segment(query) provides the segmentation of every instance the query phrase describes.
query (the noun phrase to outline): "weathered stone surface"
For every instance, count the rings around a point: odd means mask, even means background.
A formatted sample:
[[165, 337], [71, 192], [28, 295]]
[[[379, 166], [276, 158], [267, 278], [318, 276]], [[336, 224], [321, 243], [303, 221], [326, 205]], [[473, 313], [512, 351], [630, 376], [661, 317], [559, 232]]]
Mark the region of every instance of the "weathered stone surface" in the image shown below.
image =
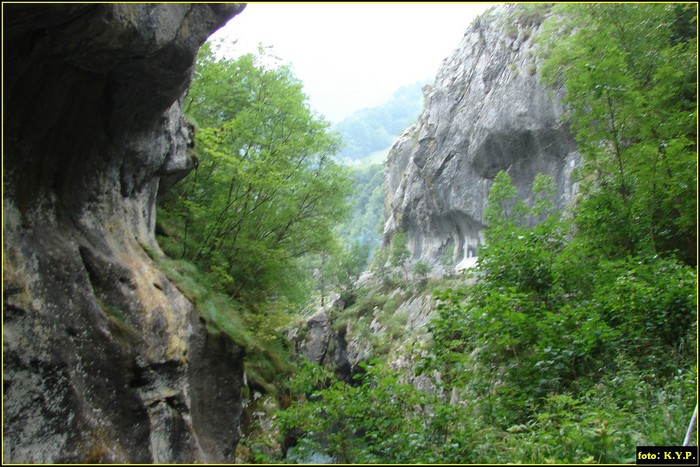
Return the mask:
[[327, 308], [322, 308], [308, 319], [306, 323], [307, 333], [305, 337], [299, 344], [298, 351], [310, 361], [319, 364], [324, 364], [327, 355], [330, 342], [335, 333], [331, 328], [329, 314]]
[[372, 348], [371, 343], [365, 338], [358, 337], [355, 331], [355, 324], [351, 322], [340, 325], [334, 322], [335, 317], [344, 310], [345, 304], [338, 294], [334, 294], [326, 306], [322, 307], [298, 327], [292, 328], [288, 334], [288, 337], [294, 346], [295, 353], [304, 357], [310, 361], [326, 367], [334, 371], [340, 379], [349, 380], [359, 371], [359, 363], [366, 360], [370, 357]]
[[193, 307], [156, 267], [146, 252], [160, 254], [154, 235], [155, 200], [160, 177], [181, 174], [194, 165], [186, 150], [192, 143], [191, 130], [182, 117], [179, 100], [190, 81], [196, 52], [207, 36], [243, 9], [241, 5], [135, 4], [83, 4], [69, 5], [3, 4], [4, 64], [4, 329], [4, 460], [13, 463], [138, 462], [232, 462], [237, 441], [243, 371], [242, 350], [222, 336], [209, 336]]
[[470, 26], [457, 50], [443, 62], [433, 86], [426, 86], [426, 107], [417, 124], [405, 132], [390, 151], [385, 178], [386, 208], [385, 243], [396, 229], [406, 230], [414, 260], [423, 259], [437, 266], [441, 257], [454, 265], [471, 256], [476, 256], [484, 228], [483, 209], [494, 176], [501, 170], [507, 170], [524, 197], [530, 196], [530, 184], [537, 173], [551, 174], [558, 185], [558, 202], [562, 207], [571, 200], [575, 188], [571, 181], [571, 173], [578, 160], [574, 140], [561, 118], [563, 110], [559, 93], [546, 88], [540, 81], [539, 70], [541, 63], [532, 37], [540, 24], [529, 15], [520, 15], [517, 4], [499, 8]]

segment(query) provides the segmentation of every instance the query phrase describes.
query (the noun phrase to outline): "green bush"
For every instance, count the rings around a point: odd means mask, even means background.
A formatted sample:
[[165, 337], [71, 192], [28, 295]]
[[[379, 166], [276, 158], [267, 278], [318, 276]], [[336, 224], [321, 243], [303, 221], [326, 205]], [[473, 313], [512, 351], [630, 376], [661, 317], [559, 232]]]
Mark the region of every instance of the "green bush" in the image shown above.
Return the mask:
[[[645, 368], [654, 369], [661, 375], [668, 375], [676, 371], [678, 362], [667, 357], [678, 350], [686, 336], [694, 334], [697, 314], [696, 275], [695, 270], [673, 259], [656, 257], [629, 257], [621, 260], [601, 262], [591, 302], [596, 313], [617, 331], [616, 348], [634, 356], [637, 364]], [[682, 350], [686, 359], [692, 358], [693, 354], [687, 346]]]
[[551, 394], [582, 394], [615, 370], [614, 355], [627, 355], [638, 369], [649, 378], [653, 371], [655, 385], [664, 384], [677, 370], [686, 371], [693, 358], [696, 300], [696, 275], [693, 269], [672, 258], [631, 256], [621, 259], [601, 259], [580, 250], [576, 240], [565, 243], [566, 221], [556, 214], [549, 199], [553, 186], [544, 178], [536, 178], [533, 186], [534, 198], [529, 205], [517, 199], [517, 193], [506, 174], [499, 174], [494, 182], [486, 215], [490, 223], [478, 263], [479, 282], [470, 287], [436, 294], [440, 302], [430, 328], [435, 343], [430, 360], [422, 364], [422, 370], [438, 370], [447, 389], [455, 387], [467, 390], [480, 400], [480, 414], [501, 428], [530, 419]]
[[427, 277], [431, 270], [431, 268], [425, 261], [419, 260], [414, 265], [414, 274], [418, 277], [420, 281], [426, 281]]

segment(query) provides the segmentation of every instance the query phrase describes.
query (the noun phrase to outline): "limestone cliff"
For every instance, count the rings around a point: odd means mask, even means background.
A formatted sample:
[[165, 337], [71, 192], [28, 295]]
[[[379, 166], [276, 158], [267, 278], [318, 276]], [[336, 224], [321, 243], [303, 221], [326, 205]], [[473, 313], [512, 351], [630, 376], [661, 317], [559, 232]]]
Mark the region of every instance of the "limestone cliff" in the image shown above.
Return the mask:
[[194, 166], [186, 151], [192, 144], [192, 131], [181, 116], [180, 99], [189, 84], [197, 50], [206, 37], [243, 9], [242, 5], [168, 4], [3, 4], [4, 64], [4, 225], [3, 339], [4, 353], [4, 462], [17, 463], [132, 462], [232, 462], [239, 435], [240, 395], [243, 382], [242, 350], [224, 336], [208, 334], [195, 309], [155, 266], [146, 252], [160, 253], [154, 238], [154, 203], [161, 178], [179, 178]]
[[435, 265], [439, 259], [454, 265], [477, 254], [484, 226], [483, 209], [494, 176], [501, 170], [508, 171], [523, 196], [527, 197], [532, 180], [538, 172], [551, 175], [558, 184], [558, 201], [562, 207], [571, 200], [574, 190], [570, 174], [578, 159], [574, 140], [561, 119], [563, 108], [559, 95], [546, 88], [540, 81], [539, 70], [541, 63], [533, 38], [547, 12], [546, 7], [533, 5], [510, 5], [485, 13], [469, 27], [456, 51], [443, 62], [433, 85], [425, 88], [425, 108], [417, 124], [407, 130], [394, 145], [389, 155], [385, 178], [386, 208], [385, 243], [396, 229], [407, 230], [414, 261], [421, 258]]

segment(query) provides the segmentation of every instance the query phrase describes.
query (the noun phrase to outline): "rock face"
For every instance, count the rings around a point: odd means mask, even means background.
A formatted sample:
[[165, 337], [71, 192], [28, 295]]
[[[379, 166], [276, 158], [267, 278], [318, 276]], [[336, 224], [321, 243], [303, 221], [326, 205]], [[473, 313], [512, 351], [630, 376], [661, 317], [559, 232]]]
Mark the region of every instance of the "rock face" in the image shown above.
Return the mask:
[[155, 201], [161, 177], [175, 180], [194, 166], [186, 150], [192, 145], [192, 131], [181, 116], [180, 99], [190, 82], [196, 52], [207, 36], [243, 9], [241, 5], [135, 4], [97, 4], [53, 5], [3, 4], [4, 64], [4, 355], [4, 461], [14, 463], [124, 462], [128, 463], [231, 462], [238, 439], [243, 377], [243, 351], [224, 336], [208, 334], [195, 309], [156, 267], [147, 253], [160, 254], [154, 235]]
[[[427, 326], [433, 312], [435, 303], [431, 296], [431, 291], [414, 294], [398, 288], [389, 297], [398, 307], [394, 310], [388, 310], [387, 303], [362, 312], [352, 311], [352, 318], [348, 319], [345, 304], [338, 294], [331, 299], [329, 304], [320, 308], [296, 327], [289, 331], [288, 338], [293, 343], [295, 354], [300, 355], [311, 361], [332, 370], [339, 379], [353, 383], [353, 376], [363, 372], [362, 365], [382, 352], [392, 367], [406, 370], [406, 381], [415, 381], [411, 367], [417, 342], [424, 342], [427, 338]], [[378, 288], [372, 292], [378, 295], [383, 294]]]
[[360, 371], [359, 363], [369, 358], [371, 351], [371, 346], [368, 340], [355, 335], [352, 323], [347, 323], [339, 327], [333, 321], [334, 315], [343, 310], [346, 305], [339, 295], [335, 295], [326, 306], [322, 307], [305, 321], [299, 328], [291, 328], [288, 337], [294, 346], [294, 353], [303, 356], [310, 361], [326, 367], [333, 370], [339, 379], [350, 381], [353, 375]]
[[469, 27], [457, 51], [444, 61], [433, 85], [424, 88], [426, 102], [424, 111], [417, 124], [407, 130], [394, 145], [389, 155], [385, 177], [386, 209], [385, 244], [396, 230], [407, 230], [413, 260], [422, 259], [436, 266], [438, 262], [455, 264], [477, 255], [484, 225], [483, 210], [493, 178], [501, 170], [507, 170], [522, 195], [527, 198], [532, 181], [537, 173], [551, 174], [558, 185], [558, 203], [564, 207], [571, 199], [575, 189], [571, 181], [571, 172], [579, 159], [573, 138], [561, 119], [563, 108], [558, 94], [546, 88], [540, 81], [539, 70], [541, 63], [533, 38], [546, 12], [512, 4], [483, 15]]

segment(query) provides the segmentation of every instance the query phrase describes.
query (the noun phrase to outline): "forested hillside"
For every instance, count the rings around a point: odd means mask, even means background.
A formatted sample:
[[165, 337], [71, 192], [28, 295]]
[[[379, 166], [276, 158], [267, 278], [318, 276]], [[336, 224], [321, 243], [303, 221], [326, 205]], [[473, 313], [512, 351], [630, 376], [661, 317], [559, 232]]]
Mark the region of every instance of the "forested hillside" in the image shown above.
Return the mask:
[[384, 194], [383, 190], [384, 168], [383, 164], [352, 166], [354, 178], [354, 189], [348, 200], [351, 210], [345, 222], [339, 225], [339, 237], [346, 243], [358, 243], [368, 246], [371, 253], [379, 246], [381, 241], [384, 215]]
[[417, 83], [398, 89], [385, 103], [379, 106], [359, 110], [341, 121], [333, 128], [343, 136], [343, 145], [337, 156], [342, 160], [348, 162], [359, 161], [365, 159], [378, 151], [388, 150], [398, 136], [415, 121], [421, 111], [423, 102], [423, 94], [422, 89], [425, 83]]
[[[478, 260], [470, 273], [429, 279], [430, 265], [414, 261], [401, 222], [374, 259], [371, 279], [358, 283], [378, 234], [371, 222], [350, 215], [381, 210], [382, 187], [377, 166], [356, 172], [357, 182], [369, 188], [352, 196], [351, 174], [335, 160], [341, 143], [328, 124], [309, 113], [300, 84], [284, 66], [267, 70], [255, 56], [217, 60], [206, 47], [200, 54], [195, 81], [183, 107], [196, 128], [197, 170], [161, 201], [159, 224], [163, 249], [179, 261], [170, 273], [180, 278], [184, 267], [218, 298], [202, 302], [244, 318], [232, 329], [229, 318], [213, 313], [207, 317], [246, 345], [252, 392], [262, 395], [242, 446], [247, 460], [271, 462], [321, 460], [352, 463], [634, 463], [636, 445], [681, 445], [697, 399], [697, 66], [696, 5], [686, 4], [513, 5], [481, 16], [475, 34], [500, 20], [503, 41], [529, 41], [538, 55], [529, 72], [557, 95], [564, 95], [561, 126], [571, 130], [580, 162], [571, 175], [575, 188], [570, 205], [560, 206], [560, 189], [551, 175], [536, 174], [526, 196], [512, 183], [517, 166], [498, 171], [484, 162], [486, 197]], [[409, 340], [393, 312], [405, 303], [423, 296], [431, 290], [435, 308], [419, 340]], [[325, 338], [322, 367], [292, 353], [287, 331], [292, 318], [310, 315], [321, 305], [324, 312], [296, 326], [294, 339]], [[413, 345], [400, 368], [386, 358], [394, 342], [379, 342], [371, 334], [381, 332], [383, 337]], [[348, 357], [351, 343], [368, 343], [354, 371]], [[334, 364], [328, 345], [329, 334], [337, 337]], [[372, 112], [352, 116], [372, 127]], [[408, 143], [429, 147], [434, 141], [422, 137]], [[374, 147], [374, 137], [368, 139], [362, 155]], [[456, 163], [473, 155], [453, 153]], [[431, 195], [432, 206], [441, 207], [439, 196]], [[365, 334], [351, 336], [353, 326]], [[328, 303], [333, 291], [341, 298]]]

